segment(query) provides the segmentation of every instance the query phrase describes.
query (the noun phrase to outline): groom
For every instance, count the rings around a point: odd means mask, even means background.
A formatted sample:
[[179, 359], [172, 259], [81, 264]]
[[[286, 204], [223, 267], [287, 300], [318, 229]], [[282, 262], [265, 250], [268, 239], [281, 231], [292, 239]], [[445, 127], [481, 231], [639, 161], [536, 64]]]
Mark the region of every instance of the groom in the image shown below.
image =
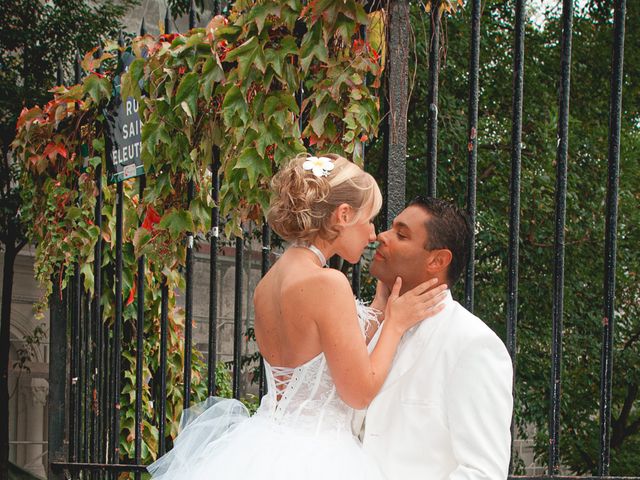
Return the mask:
[[[363, 439], [363, 447], [379, 464], [389, 480], [486, 480], [507, 479], [510, 456], [510, 428], [512, 412], [512, 363], [503, 342], [480, 320], [455, 301], [449, 291], [442, 311], [407, 332], [400, 343], [393, 366], [383, 387], [369, 407], [366, 415]], [[398, 275], [402, 278], [404, 292], [429, 279], [437, 278], [451, 288], [457, 281], [466, 264], [470, 240], [470, 225], [465, 215], [453, 205], [437, 198], [415, 199], [394, 221], [391, 229], [378, 235], [379, 245], [371, 265], [371, 273], [390, 289]]]

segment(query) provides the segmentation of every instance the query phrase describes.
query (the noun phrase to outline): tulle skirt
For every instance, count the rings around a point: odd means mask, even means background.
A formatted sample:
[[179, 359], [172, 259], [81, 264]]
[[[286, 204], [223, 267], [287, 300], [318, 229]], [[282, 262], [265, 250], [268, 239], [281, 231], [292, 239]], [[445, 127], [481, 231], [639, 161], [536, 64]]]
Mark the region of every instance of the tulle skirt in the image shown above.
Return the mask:
[[311, 480], [385, 480], [383, 476], [373, 460], [364, 452], [356, 438], [347, 432], [325, 432], [317, 433], [278, 424], [266, 415], [257, 414], [251, 417], [241, 401], [212, 397], [206, 401], [185, 411], [181, 423], [181, 432], [176, 439], [173, 449], [148, 467], [153, 479], [162, 480], [177, 479], [202, 480], [206, 479], [235, 480], [263, 479], [284, 480], [296, 479]]

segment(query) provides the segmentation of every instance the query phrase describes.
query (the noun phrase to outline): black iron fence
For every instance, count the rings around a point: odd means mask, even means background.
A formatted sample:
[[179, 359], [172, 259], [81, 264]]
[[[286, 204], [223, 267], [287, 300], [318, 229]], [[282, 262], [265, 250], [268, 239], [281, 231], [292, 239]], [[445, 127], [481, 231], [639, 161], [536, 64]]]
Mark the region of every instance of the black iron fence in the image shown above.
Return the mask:
[[[111, 326], [101, 321], [102, 238], [96, 243], [94, 265], [95, 291], [91, 299], [83, 291], [78, 264], [74, 281], [61, 298], [56, 295], [51, 298], [49, 437], [50, 478], [62, 478], [65, 472], [73, 476], [91, 474], [92, 478], [132, 471], [137, 479], [145, 469], [142, 460], [144, 305], [144, 275], [137, 276], [137, 296], [134, 459], [132, 463], [122, 464], [119, 449], [120, 422], [122, 311], [122, 183], [118, 183], [115, 268], [115, 322]], [[620, 122], [626, 1], [616, 0], [612, 57], [606, 223], [604, 318], [602, 332], [599, 476], [582, 478], [640, 478], [640, 477], [609, 477], [615, 283], [617, 213], [620, 145]], [[568, 479], [573, 477], [559, 475], [560, 398], [561, 384], [565, 225], [567, 188], [567, 164], [573, 7], [573, 0], [563, 0], [557, 157], [552, 340], [551, 405], [549, 419], [548, 478]], [[409, 30], [409, 0], [395, 0], [388, 5], [388, 54], [383, 133], [386, 189], [383, 215], [386, 225], [405, 205], [405, 165], [407, 141]], [[515, 364], [518, 327], [518, 241], [520, 234], [520, 191], [525, 31], [525, 0], [514, 0], [513, 88], [507, 301], [506, 316], [507, 331], [506, 344]], [[471, 39], [469, 59], [467, 209], [472, 221], [476, 222], [476, 203], [481, 1], [471, 0]], [[430, 81], [427, 132], [427, 194], [436, 196], [439, 51], [441, 12], [434, 2], [431, 11]], [[216, 394], [216, 357], [218, 310], [218, 289], [219, 211], [213, 208], [210, 245], [207, 381], [208, 394]], [[158, 454], [166, 452], [167, 429], [165, 395], [167, 384], [168, 287], [164, 282], [161, 291], [159, 389], [156, 424], [158, 431]], [[184, 408], [191, 404], [191, 359], [193, 314], [194, 238], [190, 233], [187, 238], [185, 278]], [[241, 238], [235, 242], [235, 277], [233, 368], [233, 396], [239, 397], [242, 329], [242, 264], [246, 246]], [[472, 245], [466, 273], [465, 304], [472, 311], [474, 304], [474, 249]], [[270, 232], [266, 224], [262, 231], [262, 275], [270, 266]], [[102, 173], [99, 165], [95, 177], [98, 192], [94, 223], [100, 228], [102, 219]], [[352, 271], [354, 293], [360, 291], [360, 268], [357, 264]], [[216, 204], [219, 197], [219, 179], [215, 173], [211, 194]], [[219, 153], [215, 148], [211, 162], [213, 173], [219, 170]], [[138, 272], [145, 272], [145, 258], [138, 258]], [[140, 195], [144, 193], [145, 176], [139, 178]], [[190, 14], [190, 26], [196, 25], [193, 8]], [[169, 15], [164, 30], [170, 32]], [[76, 82], [80, 81], [80, 70], [76, 68]], [[192, 183], [189, 187], [189, 197], [194, 196]], [[260, 381], [260, 395], [264, 390], [264, 383]], [[513, 476], [522, 479], [542, 477]]]

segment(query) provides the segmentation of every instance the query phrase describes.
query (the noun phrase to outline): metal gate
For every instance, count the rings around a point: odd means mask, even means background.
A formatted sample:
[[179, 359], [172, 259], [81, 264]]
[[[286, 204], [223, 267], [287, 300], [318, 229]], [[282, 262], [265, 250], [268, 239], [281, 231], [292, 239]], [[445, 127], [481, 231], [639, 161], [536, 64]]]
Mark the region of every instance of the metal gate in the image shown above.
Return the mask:
[[[90, 320], [100, 318], [102, 246], [99, 239], [95, 252], [95, 297], [84, 297], [79, 277], [61, 298], [55, 295], [51, 298], [49, 437], [50, 478], [61, 478], [66, 471], [74, 477], [90, 473], [92, 478], [132, 471], [138, 479], [145, 468], [141, 463], [142, 384], [143, 314], [144, 284], [140, 274], [137, 289], [138, 307], [136, 391], [134, 463], [120, 464], [119, 441], [119, 400], [121, 389], [119, 377], [121, 352], [118, 340], [121, 335], [119, 321], [112, 326]], [[611, 71], [610, 120], [606, 215], [606, 267], [600, 396], [600, 453], [599, 476], [581, 478], [624, 478], [609, 476], [615, 283], [617, 213], [620, 143], [620, 125], [626, 0], [616, 0]], [[561, 56], [557, 162], [553, 304], [553, 326], [549, 466], [548, 478], [577, 478], [559, 475], [559, 431], [564, 273], [564, 240], [567, 185], [567, 165], [573, 1], [563, 0]], [[386, 186], [382, 225], [389, 225], [390, 221], [405, 205], [405, 162], [407, 150], [407, 111], [409, 107], [409, 0], [393, 0], [388, 6], [388, 55], [386, 89], [386, 118], [383, 129]], [[514, 0], [514, 30], [513, 84], [507, 304], [507, 346], [515, 365], [518, 317], [518, 245], [520, 222], [520, 191], [525, 31], [525, 0]], [[469, 61], [467, 209], [472, 221], [476, 222], [476, 205], [480, 26], [481, 0], [470, 0], [472, 30]], [[441, 16], [434, 3], [431, 12], [430, 78], [427, 131], [428, 195], [436, 196], [439, 63]], [[210, 237], [209, 338], [207, 364], [208, 394], [216, 393], [215, 375], [217, 332], [219, 219], [218, 211], [214, 208], [212, 233]], [[248, 247], [241, 238], [235, 241], [236, 268], [234, 313], [233, 395], [239, 396], [241, 352], [242, 263]], [[190, 241], [185, 265], [186, 293], [184, 388], [184, 407], [190, 405], [194, 249]], [[162, 289], [160, 384], [157, 411], [159, 419], [165, 419], [166, 363], [168, 292], [165, 284]], [[465, 305], [472, 311], [474, 302], [474, 249], [472, 245], [465, 283]], [[270, 234], [268, 226], [262, 228], [262, 275], [268, 270], [270, 263]], [[166, 452], [167, 425], [165, 421], [157, 420], [159, 454]], [[116, 318], [122, 314], [122, 291], [117, 289], [121, 268], [116, 270]], [[360, 289], [360, 265], [354, 265], [352, 270], [353, 288], [356, 295]], [[102, 197], [99, 192], [95, 215], [95, 223], [100, 226]], [[218, 201], [219, 179], [215, 179], [211, 197]], [[145, 269], [144, 258], [139, 258], [139, 272]], [[115, 255], [122, 255], [122, 240]], [[191, 25], [195, 25], [195, 14], [191, 10]], [[213, 172], [218, 161], [214, 151]], [[543, 477], [512, 476], [523, 479]]]

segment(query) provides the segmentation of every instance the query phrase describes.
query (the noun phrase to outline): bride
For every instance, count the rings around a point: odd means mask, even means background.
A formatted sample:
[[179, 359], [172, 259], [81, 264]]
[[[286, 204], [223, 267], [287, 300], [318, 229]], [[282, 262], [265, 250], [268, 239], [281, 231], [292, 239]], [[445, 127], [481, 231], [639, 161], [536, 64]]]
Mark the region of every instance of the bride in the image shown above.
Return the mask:
[[[340, 271], [325, 268], [326, 259], [336, 254], [353, 264], [357, 262], [366, 246], [376, 238], [372, 221], [383, 203], [376, 180], [353, 163], [338, 155], [329, 154], [322, 157], [298, 156], [276, 174], [272, 181], [273, 198], [267, 216], [270, 227], [291, 245], [258, 284], [254, 294], [256, 340], [265, 364], [268, 388], [255, 415], [251, 416], [239, 401], [212, 397], [206, 402], [188, 409], [183, 416], [180, 433], [172, 450], [147, 468], [155, 479], [235, 479], [374, 480], [383, 478], [373, 459], [366, 456], [351, 429], [355, 410], [367, 407], [383, 384], [403, 333], [418, 322], [439, 312], [444, 287], [428, 282], [400, 296], [401, 278], [397, 279], [391, 293], [379, 288], [373, 304], [383, 312], [362, 305], [354, 300], [348, 280]], [[378, 331], [378, 315], [385, 325]]]

